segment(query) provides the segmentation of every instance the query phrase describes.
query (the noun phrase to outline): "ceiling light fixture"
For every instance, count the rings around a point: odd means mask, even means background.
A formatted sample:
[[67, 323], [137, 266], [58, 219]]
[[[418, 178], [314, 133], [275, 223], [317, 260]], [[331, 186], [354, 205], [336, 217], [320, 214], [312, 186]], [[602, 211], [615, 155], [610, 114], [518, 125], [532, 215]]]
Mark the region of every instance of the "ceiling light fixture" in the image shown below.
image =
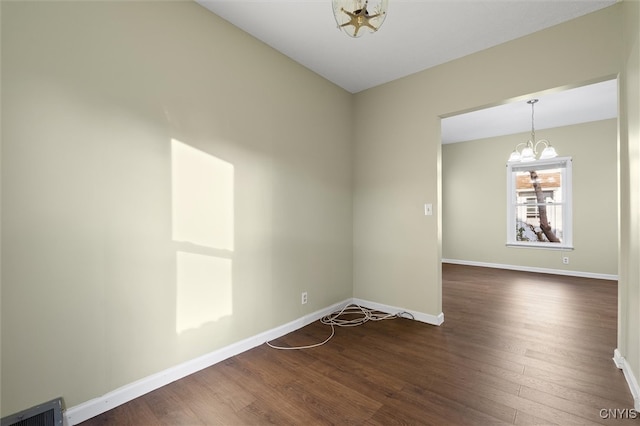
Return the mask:
[[508, 162], [528, 162], [535, 161], [538, 153], [538, 144], [543, 144], [546, 146], [540, 155], [539, 160], [554, 158], [558, 155], [555, 149], [548, 140], [543, 139], [536, 142], [535, 138], [534, 117], [534, 106], [538, 101], [538, 99], [532, 99], [526, 102], [531, 105], [532, 117], [531, 139], [525, 143], [519, 143], [509, 157]]
[[364, 28], [371, 33], [376, 32], [382, 25], [386, 17], [388, 6], [388, 0], [332, 0], [334, 16], [339, 29], [343, 30], [349, 36], [355, 38], [360, 37], [365, 31], [360, 30]]

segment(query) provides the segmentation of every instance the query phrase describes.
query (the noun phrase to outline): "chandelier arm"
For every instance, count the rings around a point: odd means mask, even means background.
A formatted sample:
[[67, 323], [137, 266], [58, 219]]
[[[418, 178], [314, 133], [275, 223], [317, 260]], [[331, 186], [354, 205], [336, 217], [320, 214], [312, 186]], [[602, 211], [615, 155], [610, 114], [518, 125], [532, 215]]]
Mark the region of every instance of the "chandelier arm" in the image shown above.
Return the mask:
[[534, 146], [534, 152], [537, 156], [538, 152], [538, 145], [541, 143], [545, 145], [545, 148], [549, 147], [550, 145], [549, 141], [545, 139], [544, 139], [537, 141]]

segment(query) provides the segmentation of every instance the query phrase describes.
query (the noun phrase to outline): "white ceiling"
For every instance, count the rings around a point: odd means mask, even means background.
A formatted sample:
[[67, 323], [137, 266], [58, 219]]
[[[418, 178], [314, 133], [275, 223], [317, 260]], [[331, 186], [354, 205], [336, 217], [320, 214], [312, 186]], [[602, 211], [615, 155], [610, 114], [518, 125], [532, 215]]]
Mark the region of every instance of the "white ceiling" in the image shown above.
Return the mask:
[[530, 99], [539, 99], [534, 108], [534, 117], [535, 131], [539, 130], [613, 118], [617, 117], [618, 112], [617, 97], [617, 83], [615, 79], [581, 87], [533, 96], [528, 99], [479, 110], [450, 117], [442, 120], [442, 143], [452, 143], [531, 131], [532, 121], [531, 105], [526, 102]]
[[[355, 93], [532, 33], [615, 4], [617, 0], [390, 0], [386, 20], [378, 32], [353, 39], [337, 29], [330, 0], [195, 0], [201, 5], [299, 63], [350, 92]], [[615, 84], [596, 86], [591, 94], [586, 88], [572, 90], [577, 99], [569, 93], [535, 96], [541, 100], [536, 106], [536, 129], [607, 118], [611, 118], [611, 104], [617, 104]], [[487, 110], [443, 120], [443, 142], [452, 142], [526, 131], [531, 129], [530, 106], [522, 101]], [[547, 127], [545, 115], [566, 120]], [[524, 119], [525, 128], [513, 126], [516, 120]], [[497, 129], [486, 134], [487, 129]]]

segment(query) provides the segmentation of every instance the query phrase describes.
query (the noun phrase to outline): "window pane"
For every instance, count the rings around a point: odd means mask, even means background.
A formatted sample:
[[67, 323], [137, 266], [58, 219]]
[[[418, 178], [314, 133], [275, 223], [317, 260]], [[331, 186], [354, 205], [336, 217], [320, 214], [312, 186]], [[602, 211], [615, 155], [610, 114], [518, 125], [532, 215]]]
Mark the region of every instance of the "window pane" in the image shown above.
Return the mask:
[[[526, 214], [527, 218], [539, 218], [539, 211], [538, 206], [537, 197], [534, 191], [522, 191], [517, 193], [517, 198], [516, 203], [519, 205], [526, 205]], [[542, 195], [545, 202], [551, 203], [554, 202], [554, 197], [556, 196], [555, 191], [542, 191]]]
[[[521, 242], [542, 242], [546, 243], [553, 242], [562, 242], [563, 236], [563, 225], [562, 221], [563, 215], [563, 206], [556, 204], [535, 204], [534, 206], [528, 205], [516, 206], [516, 221], [515, 225], [516, 233], [516, 241]], [[549, 226], [543, 226], [543, 222], [542, 218], [546, 217], [546, 224]], [[530, 213], [532, 208], [536, 210], [535, 216]]]
[[[543, 192], [546, 201], [556, 202], [561, 201], [554, 198], [559, 195], [560, 195], [562, 186], [562, 174], [560, 169], [556, 168], [557, 169], [545, 170], [522, 171], [516, 172], [516, 191], [520, 194], [521, 192], [535, 195], [534, 189], [534, 183], [537, 183]], [[534, 182], [531, 175], [536, 176], [536, 181]]]

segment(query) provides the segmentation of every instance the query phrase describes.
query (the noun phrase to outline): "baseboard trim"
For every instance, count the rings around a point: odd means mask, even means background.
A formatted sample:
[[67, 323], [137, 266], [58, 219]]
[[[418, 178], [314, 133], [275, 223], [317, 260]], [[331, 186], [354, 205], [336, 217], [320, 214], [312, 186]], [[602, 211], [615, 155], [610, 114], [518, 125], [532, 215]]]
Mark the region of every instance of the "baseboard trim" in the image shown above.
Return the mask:
[[420, 312], [412, 311], [408, 309], [378, 303], [356, 298], [354, 298], [352, 303], [383, 312], [391, 314], [396, 314], [402, 312], [406, 312], [412, 315], [415, 320], [429, 324], [439, 326], [444, 322], [444, 315], [442, 312], [437, 315], [433, 315]]
[[614, 355], [613, 360], [617, 367], [617, 368], [621, 369], [624, 375], [627, 382], [634, 401], [634, 408], [636, 411], [640, 411], [640, 387], [636, 378], [632, 371], [630, 366], [624, 357], [623, 357], [618, 349], [614, 349]]
[[618, 275], [608, 274], [603, 274], [586, 272], [554, 269], [522, 266], [490, 263], [452, 259], [442, 259], [442, 263], [456, 264], [470, 266], [475, 266], [499, 269], [515, 270], [518, 271], [539, 273], [590, 278], [616, 281], [619, 279]]
[[352, 302], [352, 298], [322, 309], [280, 326], [183, 363], [126, 385], [99, 397], [70, 408], [64, 411], [64, 425], [76, 425], [154, 390], [194, 373], [234, 356], [301, 328], [333, 312], [337, 311]]

